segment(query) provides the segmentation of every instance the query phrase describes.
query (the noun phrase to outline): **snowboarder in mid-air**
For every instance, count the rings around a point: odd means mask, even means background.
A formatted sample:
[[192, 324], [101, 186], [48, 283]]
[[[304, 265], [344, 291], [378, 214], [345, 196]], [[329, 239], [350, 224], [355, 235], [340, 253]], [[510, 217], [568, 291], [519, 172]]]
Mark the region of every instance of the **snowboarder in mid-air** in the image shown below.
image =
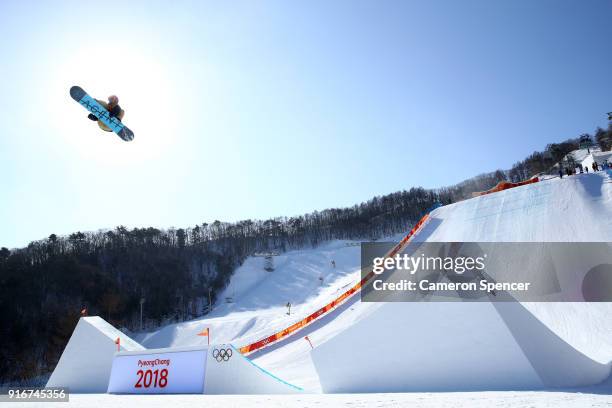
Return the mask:
[[[96, 101], [106, 108], [109, 113], [109, 116], [116, 118], [121, 121], [125, 113], [121, 108], [118, 103], [119, 99], [116, 95], [112, 95], [108, 97], [108, 102], [106, 102], [96, 99]], [[88, 116], [89, 119], [93, 121], [98, 121], [98, 118], [94, 114], [90, 113]]]
[[115, 94], [108, 97], [108, 102], [92, 98], [80, 86], [71, 86], [69, 96], [90, 112], [87, 118], [97, 122], [98, 126], [104, 131], [116, 133], [119, 137], [125, 141], [130, 141], [134, 139], [134, 133], [122, 123], [123, 118], [125, 113], [118, 104], [119, 100]]

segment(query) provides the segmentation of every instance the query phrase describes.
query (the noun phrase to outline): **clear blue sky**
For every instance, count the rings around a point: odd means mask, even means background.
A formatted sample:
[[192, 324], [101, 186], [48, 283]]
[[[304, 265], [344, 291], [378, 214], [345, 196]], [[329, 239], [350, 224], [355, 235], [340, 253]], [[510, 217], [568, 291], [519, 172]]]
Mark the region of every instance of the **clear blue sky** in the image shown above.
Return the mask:
[[[506, 167], [550, 143], [607, 125], [605, 113], [611, 110], [612, 2], [605, 0], [577, 1], [248, 1], [0, 2], [0, 175], [0, 246], [16, 247], [52, 234], [126, 226], [184, 227], [218, 219], [227, 221], [296, 214], [357, 203], [378, 195], [416, 186], [435, 187], [452, 184], [482, 172]], [[69, 98], [68, 89], [76, 83], [99, 99], [115, 93], [126, 111], [125, 122], [137, 134], [134, 142], [124, 143], [115, 135], [101, 132], [78, 104]]]

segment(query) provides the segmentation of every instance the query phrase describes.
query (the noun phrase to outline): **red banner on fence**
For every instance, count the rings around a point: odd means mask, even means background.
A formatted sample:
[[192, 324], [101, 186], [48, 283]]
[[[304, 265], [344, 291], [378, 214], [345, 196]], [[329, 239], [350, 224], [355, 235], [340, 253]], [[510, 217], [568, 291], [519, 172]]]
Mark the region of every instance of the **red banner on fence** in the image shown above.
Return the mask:
[[475, 197], [489, 194], [520, 186], [524, 185], [529, 184], [535, 183], [539, 181], [539, 177], [533, 177], [533, 178], [517, 183], [513, 183], [505, 181], [500, 182], [494, 187], [489, 190], [481, 192], [476, 192], [472, 193], [472, 196]]
[[[242, 354], [248, 354], [268, 346], [302, 329], [320, 317], [326, 314], [337, 307], [359, 291], [375, 274], [371, 271], [351, 288], [332, 301], [303, 319], [284, 329], [267, 337], [245, 346], [239, 349]], [[429, 218], [429, 214], [425, 214], [414, 226], [411, 230], [385, 257], [392, 257], [399, 253], [414, 236], [423, 226]]]

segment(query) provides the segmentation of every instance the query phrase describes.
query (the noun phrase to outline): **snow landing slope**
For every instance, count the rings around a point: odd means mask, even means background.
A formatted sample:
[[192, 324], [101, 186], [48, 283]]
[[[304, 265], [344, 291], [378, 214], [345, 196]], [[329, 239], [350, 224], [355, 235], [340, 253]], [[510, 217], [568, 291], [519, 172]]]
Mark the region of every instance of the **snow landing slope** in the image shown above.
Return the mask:
[[[332, 299], [359, 279], [359, 248], [342, 241], [333, 241], [313, 250], [291, 251], [278, 258], [276, 271], [269, 273], [264, 271], [261, 258], [250, 258], [234, 275], [223, 297], [233, 297], [235, 303], [219, 305], [214, 312], [205, 319], [167, 326], [157, 331], [136, 337], [145, 347], [164, 347], [197, 345], [206, 340], [195, 335], [204, 327], [210, 327], [214, 342], [229, 342], [240, 346], [268, 335], [293, 323]], [[417, 241], [443, 242], [450, 241], [515, 242], [612, 242], [612, 179], [609, 173], [597, 173], [550, 180], [464, 201], [435, 210], [430, 221], [416, 237]], [[334, 348], [338, 356], [348, 354], [358, 364], [362, 355], [391, 348], [384, 343], [386, 338], [410, 348], [412, 333], [432, 331], [431, 325], [451, 316], [473, 322], [473, 327], [480, 327], [478, 320], [488, 319], [499, 332], [493, 330], [475, 341], [482, 351], [481, 356], [492, 358], [507, 377], [514, 373], [526, 373], [526, 358], [497, 312], [491, 309], [474, 310], [481, 304], [452, 303], [453, 309], [436, 310], [442, 303], [436, 304], [425, 314], [425, 304], [407, 303], [395, 304], [395, 315], [413, 316], [414, 320], [405, 322], [406, 326], [393, 325], [384, 336], [363, 330], [356, 333], [349, 329], [365, 319], [388, 318], [383, 304], [360, 303], [358, 297], [291, 338], [254, 356], [257, 363], [288, 381], [315, 392], [327, 388], [330, 392], [339, 388], [321, 386], [321, 380], [331, 385], [329, 378], [335, 381], [334, 374], [320, 379], [312, 362], [310, 346], [302, 337], [308, 335], [316, 349]], [[591, 373], [590, 382], [605, 374], [612, 355], [612, 305], [605, 303], [534, 303], [523, 305], [532, 315], [589, 362], [603, 365], [602, 371]], [[512, 383], [489, 380], [487, 388], [536, 388], [543, 383], [540, 375], [532, 370], [525, 379]], [[365, 360], [357, 370], [367, 378], [356, 378], [354, 391], [384, 390], [387, 382], [383, 376], [377, 388], [372, 386], [373, 375]], [[469, 370], [473, 385], [491, 372], [478, 365], [481, 360], [473, 359], [468, 367], [462, 363], [461, 370]], [[427, 370], [426, 366], [416, 366], [413, 361], [402, 361], [399, 357], [393, 361], [395, 367], [410, 367], [412, 371]], [[500, 358], [509, 351], [511, 356], [524, 355], [518, 362]], [[422, 384], [421, 389], [445, 389], [442, 385]], [[292, 316], [286, 315], [286, 301], [293, 303]], [[468, 327], [458, 327], [459, 335], [469, 334]], [[364, 339], [363, 348], [357, 349], [357, 337]], [[336, 260], [336, 269], [330, 266], [331, 259]], [[469, 344], [470, 338], [463, 335], [462, 341]], [[408, 388], [396, 384], [398, 390]], [[437, 362], [439, 369], [445, 362]]]
[[[536, 389], [590, 385], [601, 382], [609, 376], [612, 357], [612, 340], [610, 336], [612, 308], [610, 304], [584, 303], [393, 303], [379, 304], [375, 312], [316, 348], [312, 354], [324, 392], [373, 392]], [[438, 209], [431, 214], [431, 219], [417, 237], [417, 241], [517, 241], [612, 241], [612, 187], [609, 173], [576, 176], [563, 180], [549, 180], [473, 199]], [[548, 326], [538, 319], [539, 315], [545, 316]], [[348, 349], [364, 351], [358, 354], [348, 353]]]

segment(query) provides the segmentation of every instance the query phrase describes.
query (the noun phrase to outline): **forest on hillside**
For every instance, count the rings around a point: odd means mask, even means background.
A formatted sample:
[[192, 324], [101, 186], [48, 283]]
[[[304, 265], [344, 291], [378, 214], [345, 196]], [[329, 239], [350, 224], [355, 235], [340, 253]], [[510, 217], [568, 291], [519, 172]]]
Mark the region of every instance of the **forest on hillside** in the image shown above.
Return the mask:
[[[54, 368], [82, 310], [86, 309], [90, 315], [99, 315], [116, 326], [131, 330], [140, 330], [140, 299], [145, 298], [145, 323], [148, 328], [174, 321], [189, 319], [205, 314], [210, 300], [215, 301], [220, 292], [227, 284], [234, 270], [255, 252], [278, 251], [317, 246], [322, 242], [337, 239], [370, 240], [406, 231], [435, 203], [447, 204], [468, 198], [472, 192], [488, 189], [502, 180], [518, 181], [539, 173], [553, 171], [553, 166], [578, 147], [581, 138], [548, 145], [543, 152], [536, 152], [507, 170], [500, 170], [480, 175], [453, 186], [436, 189], [414, 188], [381, 196], [351, 207], [328, 209], [294, 217], [280, 217], [267, 220], [247, 220], [231, 223], [216, 221], [179, 229], [138, 228], [130, 229], [120, 226], [111, 231], [77, 232], [63, 237], [51, 233], [47, 239], [31, 242], [27, 247], [19, 249], [0, 248], [0, 332], [3, 346], [0, 350], [0, 384], [12, 381], [21, 382], [47, 374]], [[606, 150], [612, 145], [612, 126], [605, 130], [599, 128], [591, 140]]]

